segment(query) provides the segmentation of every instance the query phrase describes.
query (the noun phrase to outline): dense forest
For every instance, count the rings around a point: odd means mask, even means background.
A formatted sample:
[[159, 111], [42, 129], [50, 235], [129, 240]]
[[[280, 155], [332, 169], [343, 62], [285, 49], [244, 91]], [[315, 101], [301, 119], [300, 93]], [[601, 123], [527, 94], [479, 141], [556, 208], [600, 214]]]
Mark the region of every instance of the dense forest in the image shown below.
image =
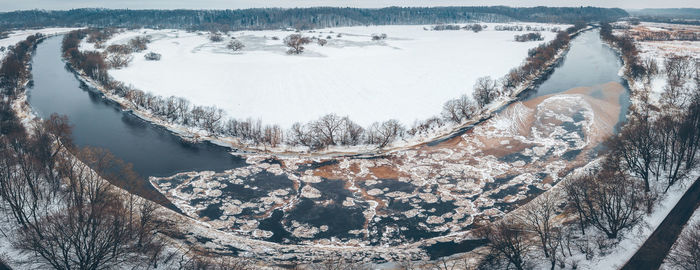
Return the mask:
[[673, 8], [669, 9], [651, 9], [629, 10], [630, 15], [638, 18], [643, 21], [658, 22], [674, 23], [685, 24], [700, 24], [700, 9], [692, 8]]
[[299, 29], [308, 28], [365, 25], [408, 24], [431, 24], [478, 21], [487, 22], [522, 21], [568, 23], [583, 21], [594, 21], [611, 20], [628, 16], [625, 10], [590, 7], [566, 8], [539, 7], [523, 8], [514, 8], [502, 6], [492, 7], [440, 7], [426, 8], [422, 7], [410, 8], [392, 7], [377, 9], [339, 8], [327, 7], [283, 9], [274, 8], [233, 10], [119, 10], [97, 9], [76, 9], [64, 11], [53, 11], [35, 10], [0, 13], [0, 28], [12, 29], [17, 28], [58, 26], [75, 27], [134, 27], [173, 28], [207, 30], [274, 29], [292, 27]]

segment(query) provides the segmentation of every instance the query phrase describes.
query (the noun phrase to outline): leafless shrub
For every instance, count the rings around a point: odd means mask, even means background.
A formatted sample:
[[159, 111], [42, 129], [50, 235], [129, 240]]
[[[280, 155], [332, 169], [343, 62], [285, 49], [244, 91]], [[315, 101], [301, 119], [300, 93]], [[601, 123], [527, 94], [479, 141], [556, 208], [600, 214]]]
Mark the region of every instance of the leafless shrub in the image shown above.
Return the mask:
[[151, 42], [151, 40], [150, 36], [140, 36], [130, 39], [129, 44], [134, 52], [139, 52], [143, 51], [147, 49], [147, 44]]
[[145, 53], [144, 57], [146, 60], [153, 61], [159, 61], [161, 58], [161, 54], [153, 52], [150, 52], [146, 54]]
[[381, 34], [372, 34], [371, 37], [372, 40], [375, 41], [383, 40], [387, 38], [388, 37], [387, 34], [383, 33]]
[[209, 36], [209, 40], [213, 42], [219, 42], [223, 41], [223, 37], [222, 37], [221, 33], [217, 32], [215, 33], [211, 33]]
[[237, 40], [233, 40], [227, 44], [227, 48], [233, 51], [239, 51], [245, 47], [245, 46], [241, 41]]

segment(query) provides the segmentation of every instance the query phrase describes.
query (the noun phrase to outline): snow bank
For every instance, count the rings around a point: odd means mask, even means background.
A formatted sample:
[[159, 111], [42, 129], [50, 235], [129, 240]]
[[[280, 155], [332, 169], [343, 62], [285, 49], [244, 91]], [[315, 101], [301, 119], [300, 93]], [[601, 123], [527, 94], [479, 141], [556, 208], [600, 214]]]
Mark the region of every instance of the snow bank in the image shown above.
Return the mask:
[[[445, 101], [463, 94], [469, 94], [476, 79], [484, 76], [501, 77], [524, 60], [529, 49], [554, 38], [555, 32], [542, 32], [546, 40], [539, 42], [515, 42], [513, 36], [522, 32], [492, 30], [496, 24], [489, 24], [488, 29], [478, 33], [467, 31], [425, 31], [423, 26], [380, 26], [335, 28], [303, 32], [306, 37], [330, 38], [327, 45], [309, 44], [302, 55], [287, 55], [282, 40], [293, 31], [254, 31], [232, 32], [221, 42], [210, 42], [207, 33], [191, 33], [173, 30], [133, 30], [116, 35], [104, 45], [122, 44], [139, 35], [152, 35], [153, 41], [146, 51], [136, 54], [129, 67], [109, 72], [115, 79], [159, 95], [185, 97], [197, 105], [215, 105], [225, 110], [230, 117], [260, 119], [264, 122], [288, 127], [295, 122], [305, 122], [329, 113], [348, 116], [364, 127], [376, 121], [397, 119], [406, 125], [439, 114]], [[226, 50], [226, 44], [234, 37], [247, 45], [241, 52]], [[142, 55], [150, 51], [162, 54], [162, 61], [146, 61]], [[388, 39], [372, 42], [371, 34], [387, 33]]]

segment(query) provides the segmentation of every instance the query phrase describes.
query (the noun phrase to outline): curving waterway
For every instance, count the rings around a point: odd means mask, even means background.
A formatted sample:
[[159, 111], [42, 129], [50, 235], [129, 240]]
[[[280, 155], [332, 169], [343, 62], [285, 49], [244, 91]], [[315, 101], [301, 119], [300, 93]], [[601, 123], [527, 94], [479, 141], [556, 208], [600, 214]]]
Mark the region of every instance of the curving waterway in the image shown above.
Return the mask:
[[79, 146], [90, 146], [103, 148], [109, 150], [119, 158], [134, 165], [134, 170], [143, 176], [168, 176], [179, 172], [199, 170], [223, 170], [241, 166], [245, 163], [242, 158], [230, 154], [230, 149], [208, 143], [188, 143], [164, 129], [147, 122], [129, 113], [119, 109], [119, 105], [104, 98], [101, 93], [80, 81], [61, 58], [62, 35], [47, 39], [39, 44], [34, 54], [32, 67], [33, 83], [28, 92], [29, 101], [34, 111], [43, 119], [54, 113], [68, 116], [74, 126], [73, 132], [74, 142]]
[[[287, 244], [325, 243], [329, 240], [370, 246], [399, 245], [468, 230], [475, 219], [496, 216], [511, 209], [520, 201], [547, 188], [574, 165], [586, 163], [595, 154], [594, 147], [614, 130], [613, 126], [623, 120], [629, 100], [623, 79], [618, 74], [622, 64], [616, 53], [602, 42], [597, 31], [587, 31], [573, 39], [569, 50], [553, 70], [541, 78], [535, 87], [521, 94], [518, 102], [511, 104], [491, 118], [452, 137], [422, 147], [372, 159], [343, 158], [319, 163], [296, 161], [247, 163], [243, 158], [231, 155], [229, 149], [208, 143], [190, 143], [119, 108], [118, 104], [105, 99], [100, 93], [81, 82], [60, 57], [61, 37], [51, 37], [39, 45], [33, 58], [33, 84], [29, 91], [29, 103], [39, 116], [46, 117], [53, 113], [67, 115], [74, 126], [73, 137], [77, 145], [105, 148], [127, 162], [142, 176], [155, 176], [153, 181], [160, 192], [179, 195], [169, 198], [187, 215], [206, 222], [214, 221], [218, 229], [246, 237]], [[474, 248], [467, 242], [456, 244], [448, 242], [426, 247], [430, 257], [438, 257]], [[221, 174], [177, 174], [191, 171], [215, 171]], [[247, 249], [254, 253], [255, 246]], [[559, 164], [555, 171], [552, 164]], [[487, 172], [478, 170], [492, 168]]]

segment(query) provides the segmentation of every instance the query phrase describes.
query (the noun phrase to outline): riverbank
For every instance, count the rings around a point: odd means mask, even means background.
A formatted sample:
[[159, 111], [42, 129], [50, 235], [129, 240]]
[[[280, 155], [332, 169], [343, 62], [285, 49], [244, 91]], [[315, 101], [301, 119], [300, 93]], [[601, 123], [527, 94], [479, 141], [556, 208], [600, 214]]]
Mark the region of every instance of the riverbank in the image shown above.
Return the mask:
[[[449, 124], [433, 130], [423, 135], [418, 135], [395, 142], [386, 147], [380, 149], [373, 145], [343, 146], [330, 146], [322, 150], [310, 151], [305, 147], [282, 145], [274, 147], [264, 146], [255, 146], [234, 137], [213, 136], [203, 130], [167, 122], [148, 111], [135, 105], [124, 98], [107, 91], [105, 87], [91, 79], [83, 71], [76, 71], [77, 75], [87, 84], [101, 93], [108, 99], [118, 103], [125, 110], [142, 119], [163, 127], [178, 136], [188, 141], [197, 142], [205, 141], [232, 149], [237, 154], [271, 154], [281, 157], [313, 157], [324, 158], [348, 156], [363, 156], [367, 157], [383, 155], [397, 151], [417, 147], [429, 143], [446, 139], [457, 136], [476, 124], [489, 118], [497, 111], [517, 100], [520, 95], [535, 88], [554, 68], [568, 50], [569, 44], [556, 53], [555, 57], [546, 63], [546, 67], [526, 80], [523, 84], [514, 90], [510, 96], [500, 98], [486, 106], [480, 113], [459, 125], [453, 125]], [[577, 31], [571, 34], [572, 38], [583, 32], [592, 29], [588, 27]]]

